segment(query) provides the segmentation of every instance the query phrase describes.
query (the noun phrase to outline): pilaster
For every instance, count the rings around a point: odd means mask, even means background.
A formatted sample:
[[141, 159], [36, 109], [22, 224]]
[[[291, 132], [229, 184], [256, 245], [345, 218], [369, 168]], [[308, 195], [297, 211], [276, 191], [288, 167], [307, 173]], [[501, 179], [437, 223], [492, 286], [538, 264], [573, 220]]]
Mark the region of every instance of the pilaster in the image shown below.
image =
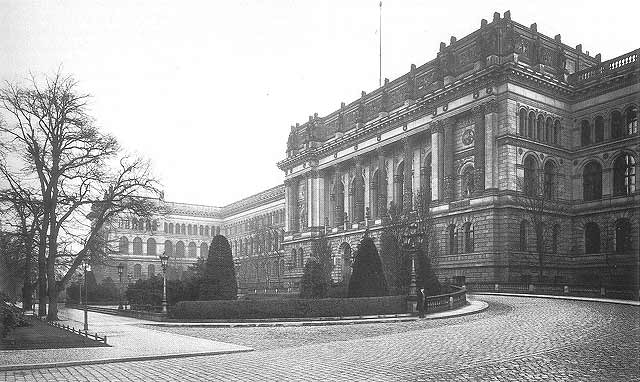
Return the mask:
[[441, 200], [443, 196], [442, 187], [443, 189], [443, 179], [444, 175], [443, 171], [444, 151], [443, 124], [439, 121], [432, 125], [432, 137], [431, 141], [432, 149], [431, 178], [431, 188], [432, 200]]

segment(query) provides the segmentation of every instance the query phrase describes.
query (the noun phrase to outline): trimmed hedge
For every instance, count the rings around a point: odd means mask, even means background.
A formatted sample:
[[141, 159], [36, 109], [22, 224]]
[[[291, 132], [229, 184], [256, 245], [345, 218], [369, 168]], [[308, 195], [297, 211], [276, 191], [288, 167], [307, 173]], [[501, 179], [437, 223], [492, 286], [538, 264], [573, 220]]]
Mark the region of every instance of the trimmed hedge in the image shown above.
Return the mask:
[[263, 300], [211, 301], [180, 301], [170, 311], [172, 317], [180, 319], [247, 319], [336, 317], [374, 315], [406, 313], [406, 296], [384, 296], [380, 297], [350, 298], [346, 299], [335, 298], [321, 299], [267, 299]]

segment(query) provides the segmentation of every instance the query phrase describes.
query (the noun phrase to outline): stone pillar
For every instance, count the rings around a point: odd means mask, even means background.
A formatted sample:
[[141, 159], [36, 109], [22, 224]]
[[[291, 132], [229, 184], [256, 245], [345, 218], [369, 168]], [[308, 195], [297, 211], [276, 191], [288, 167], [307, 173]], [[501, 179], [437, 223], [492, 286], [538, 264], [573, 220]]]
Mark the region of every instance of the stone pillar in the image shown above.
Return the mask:
[[305, 179], [306, 190], [305, 195], [305, 204], [306, 218], [302, 225], [306, 228], [313, 226], [315, 208], [314, 207], [314, 199], [316, 196], [314, 192], [315, 190], [315, 183], [317, 179], [317, 171], [313, 171], [306, 174]]
[[353, 193], [354, 215], [351, 219], [353, 223], [358, 223], [364, 220], [364, 187], [362, 173], [362, 159], [359, 155], [354, 158], [355, 170]]
[[334, 225], [337, 226], [344, 224], [344, 208], [345, 204], [344, 202], [345, 196], [344, 187], [341, 183], [342, 179], [342, 172], [341, 168], [337, 165], [335, 166], [334, 181], [335, 186], [334, 190], [335, 194], [334, 217]]
[[296, 228], [295, 219], [297, 199], [297, 193], [295, 189], [296, 188], [294, 179], [286, 179], [285, 182], [285, 212], [286, 216], [285, 223], [285, 232], [292, 232], [297, 230]]
[[378, 207], [378, 217], [386, 216], [387, 212], [387, 187], [386, 166], [384, 150], [378, 149], [377, 154], [378, 152], [378, 201], [377, 199]]
[[412, 210], [413, 202], [413, 190], [412, 183], [413, 165], [414, 155], [412, 145], [408, 138], [404, 137], [403, 140], [404, 168], [404, 177], [403, 204], [402, 209], [403, 213], [407, 214]]
[[326, 199], [326, 176], [322, 173], [316, 172], [315, 187], [314, 195], [315, 197], [314, 202], [315, 208], [314, 221], [313, 226], [324, 226], [326, 218], [326, 205], [325, 207]]
[[443, 179], [444, 175], [443, 171], [444, 151], [443, 142], [444, 144], [443, 131], [443, 126], [441, 122], [432, 123], [432, 136], [431, 140], [432, 152], [431, 175], [431, 188], [432, 200], [442, 200], [443, 196]]
[[497, 108], [498, 104], [494, 99], [484, 105], [484, 163], [484, 188], [498, 188], [498, 180], [497, 176], [498, 172], [498, 167], [497, 156], [498, 148], [495, 144], [495, 136], [497, 132]]
[[[369, 218], [374, 219], [378, 217], [378, 188], [378, 180], [376, 176], [375, 171], [374, 160], [372, 159], [369, 165], [369, 182], [368, 193], [369, 197], [368, 200], [369, 214]], [[380, 169], [377, 170], [380, 171]]]
[[485, 188], [485, 118], [484, 105], [473, 109], [475, 123], [474, 144], [474, 193], [481, 194]]
[[455, 176], [454, 171], [454, 122], [452, 118], [448, 118], [443, 121], [444, 123], [443, 129], [444, 131], [444, 151], [443, 155], [444, 167], [444, 181], [443, 188], [444, 200], [448, 202], [452, 201], [454, 197]]

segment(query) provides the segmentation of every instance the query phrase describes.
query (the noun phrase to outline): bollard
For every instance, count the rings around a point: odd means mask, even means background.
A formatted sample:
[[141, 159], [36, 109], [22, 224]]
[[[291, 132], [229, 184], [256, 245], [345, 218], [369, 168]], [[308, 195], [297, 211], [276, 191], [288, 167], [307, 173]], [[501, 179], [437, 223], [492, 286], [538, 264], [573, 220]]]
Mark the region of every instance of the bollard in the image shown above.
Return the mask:
[[604, 287], [601, 287], [600, 290], [601, 297], [602, 295], [603, 297], [606, 296], [606, 292]]
[[103, 338], [103, 341], [105, 345], [107, 342], [107, 337], [106, 334]]
[[496, 283], [494, 286], [494, 290], [497, 291], [499, 290], [499, 284]]
[[449, 308], [450, 310], [453, 309], [453, 298], [451, 295], [449, 298]]
[[569, 286], [565, 285], [564, 288], [564, 293], [567, 294], [569, 293]]

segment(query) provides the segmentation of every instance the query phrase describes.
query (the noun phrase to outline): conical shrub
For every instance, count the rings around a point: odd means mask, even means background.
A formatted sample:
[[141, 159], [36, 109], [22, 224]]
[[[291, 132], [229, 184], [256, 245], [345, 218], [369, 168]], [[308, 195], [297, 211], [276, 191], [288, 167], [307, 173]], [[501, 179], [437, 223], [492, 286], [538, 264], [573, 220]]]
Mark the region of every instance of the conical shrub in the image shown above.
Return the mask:
[[370, 237], [365, 237], [359, 244], [357, 249], [353, 266], [353, 271], [349, 283], [349, 297], [368, 297], [383, 296], [387, 294], [387, 288], [384, 274], [382, 268], [382, 264], [376, 247], [373, 241]]
[[203, 283], [200, 289], [200, 300], [232, 300], [237, 298], [237, 285], [234, 264], [230, 245], [226, 238], [222, 235], [216, 235], [212, 240], [209, 251], [204, 274]]

